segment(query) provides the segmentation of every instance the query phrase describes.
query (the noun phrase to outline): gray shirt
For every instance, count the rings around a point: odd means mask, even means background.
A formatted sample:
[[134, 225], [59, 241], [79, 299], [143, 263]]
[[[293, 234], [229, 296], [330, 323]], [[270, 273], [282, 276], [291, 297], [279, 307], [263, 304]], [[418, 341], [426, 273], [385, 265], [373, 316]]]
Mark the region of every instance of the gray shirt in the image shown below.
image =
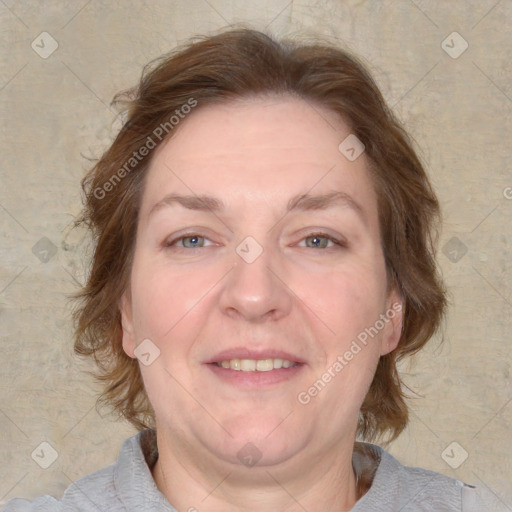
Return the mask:
[[[61, 500], [48, 496], [43, 496], [32, 501], [12, 498], [0, 512], [62, 512], [67, 511], [104, 512], [177, 512], [157, 488], [150, 469], [158, 456], [155, 431], [147, 429], [140, 432], [123, 443], [117, 462], [75, 482], [66, 490]], [[371, 488], [352, 508], [352, 512], [491, 512], [504, 510], [490, 503], [481, 501], [475, 488], [459, 481], [431, 471], [402, 465], [395, 458], [378, 446], [367, 443], [356, 443], [357, 447], [354, 451], [353, 463], [356, 473], [361, 477], [371, 477]]]

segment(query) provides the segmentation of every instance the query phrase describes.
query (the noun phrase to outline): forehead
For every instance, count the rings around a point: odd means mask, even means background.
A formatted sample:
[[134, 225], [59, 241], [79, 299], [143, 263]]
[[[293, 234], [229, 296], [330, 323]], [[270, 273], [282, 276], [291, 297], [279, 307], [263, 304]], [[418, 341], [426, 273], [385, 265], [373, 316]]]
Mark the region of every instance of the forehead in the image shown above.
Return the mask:
[[349, 160], [339, 151], [339, 144], [352, 133], [349, 125], [338, 115], [316, 104], [292, 97], [247, 98], [224, 104], [200, 106], [181, 122], [172, 138], [158, 148], [148, 171], [141, 215], [148, 214], [151, 207], [165, 195], [174, 192], [190, 195], [207, 195], [227, 198], [227, 204], [240, 198], [263, 202], [270, 206], [287, 203], [291, 197], [306, 193], [322, 194], [339, 191], [349, 194], [367, 209], [370, 217], [375, 214], [376, 198], [368, 171], [364, 153], [354, 161]]
[[[294, 152], [303, 156], [309, 156], [320, 164], [331, 161], [333, 155], [338, 156], [339, 139], [350, 134], [350, 128], [341, 117], [321, 106], [305, 100], [288, 96], [269, 96], [238, 99], [227, 103], [212, 104], [197, 108], [181, 122], [172, 138], [157, 150], [157, 155], [163, 153], [172, 154], [173, 160], [177, 161], [193, 159], [198, 160], [213, 157], [220, 159], [246, 158], [258, 152], [258, 161], [275, 158], [277, 150], [285, 153], [291, 162], [294, 158]], [[324, 156], [320, 161], [319, 157], [321, 152]]]

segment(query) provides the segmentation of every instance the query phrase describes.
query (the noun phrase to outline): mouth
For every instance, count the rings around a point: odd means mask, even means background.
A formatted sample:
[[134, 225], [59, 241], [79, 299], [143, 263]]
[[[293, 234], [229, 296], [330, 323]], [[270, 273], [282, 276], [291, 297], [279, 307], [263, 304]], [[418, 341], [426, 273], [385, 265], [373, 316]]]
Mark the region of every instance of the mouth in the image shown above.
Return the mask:
[[227, 359], [219, 362], [211, 363], [223, 368], [245, 372], [266, 372], [283, 368], [285, 369], [297, 366], [302, 363], [295, 362], [285, 359], [278, 358], [256, 359]]
[[222, 352], [207, 362], [206, 365], [215, 376], [225, 383], [233, 385], [238, 389], [261, 389], [289, 381], [299, 374], [306, 365], [305, 361], [294, 355], [284, 352], [272, 350], [259, 353], [245, 349], [238, 349]]

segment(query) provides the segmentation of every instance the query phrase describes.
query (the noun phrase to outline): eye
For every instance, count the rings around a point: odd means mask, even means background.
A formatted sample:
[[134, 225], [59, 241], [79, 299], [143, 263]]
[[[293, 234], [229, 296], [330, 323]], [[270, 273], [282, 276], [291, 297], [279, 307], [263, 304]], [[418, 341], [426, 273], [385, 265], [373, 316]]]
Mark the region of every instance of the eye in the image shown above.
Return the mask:
[[213, 244], [207, 238], [197, 234], [188, 234], [169, 241], [165, 243], [165, 247], [173, 247], [191, 249], [197, 248], [201, 248]]
[[321, 233], [314, 233], [302, 239], [298, 246], [304, 246], [309, 248], [322, 249], [329, 249], [336, 246], [345, 246], [345, 244], [339, 240], [329, 235]]
[[177, 242], [182, 242], [180, 243], [184, 246], [182, 247], [190, 248], [203, 247], [205, 244], [205, 239], [204, 237], [193, 235], [195, 236], [191, 236], [183, 237]]

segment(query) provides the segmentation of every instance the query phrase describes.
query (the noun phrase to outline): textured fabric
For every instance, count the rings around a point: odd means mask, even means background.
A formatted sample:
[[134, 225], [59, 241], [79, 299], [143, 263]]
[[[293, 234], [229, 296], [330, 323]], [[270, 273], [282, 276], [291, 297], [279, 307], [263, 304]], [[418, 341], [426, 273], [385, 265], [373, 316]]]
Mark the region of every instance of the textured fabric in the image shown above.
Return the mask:
[[[75, 482], [67, 489], [60, 501], [48, 496], [41, 497], [31, 502], [20, 499], [13, 499], [7, 502], [1, 512], [62, 512], [67, 511], [104, 512], [157, 512], [177, 512], [157, 488], [150, 470], [158, 456], [154, 431], [145, 429], [124, 442], [116, 463]], [[370, 489], [353, 507], [352, 512], [493, 512], [499, 509], [487, 507], [478, 501], [475, 489], [458, 481], [431, 471], [404, 466], [380, 447], [367, 443], [356, 443], [353, 460], [353, 464], [360, 481], [373, 478]]]

